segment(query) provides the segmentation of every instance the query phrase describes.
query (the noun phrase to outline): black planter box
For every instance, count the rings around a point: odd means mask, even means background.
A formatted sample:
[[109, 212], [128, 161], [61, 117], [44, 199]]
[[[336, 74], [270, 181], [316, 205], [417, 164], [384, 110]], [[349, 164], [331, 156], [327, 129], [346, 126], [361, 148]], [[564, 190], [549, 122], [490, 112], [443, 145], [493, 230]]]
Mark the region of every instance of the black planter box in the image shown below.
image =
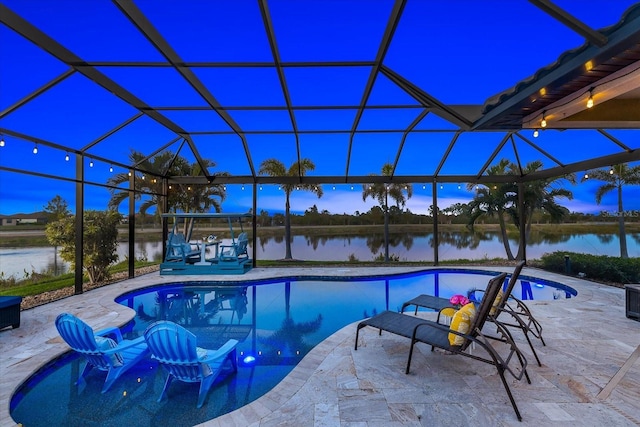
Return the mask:
[[22, 297], [16, 296], [0, 296], [0, 330], [11, 325], [14, 329], [20, 327], [20, 306]]
[[640, 321], [640, 284], [629, 284], [625, 285], [626, 307], [626, 317], [635, 320]]

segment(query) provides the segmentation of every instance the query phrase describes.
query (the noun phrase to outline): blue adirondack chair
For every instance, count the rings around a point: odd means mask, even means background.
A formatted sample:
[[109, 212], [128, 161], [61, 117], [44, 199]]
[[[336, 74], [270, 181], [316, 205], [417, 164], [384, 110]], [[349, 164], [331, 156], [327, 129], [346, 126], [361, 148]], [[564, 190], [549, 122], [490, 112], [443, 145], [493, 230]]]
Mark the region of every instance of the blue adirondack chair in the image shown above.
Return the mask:
[[248, 237], [246, 232], [243, 232], [238, 235], [237, 241], [233, 241], [231, 245], [220, 245], [220, 261], [235, 261], [248, 260], [248, 254], [247, 250], [248, 244]]
[[229, 362], [234, 373], [237, 371], [236, 350], [237, 340], [230, 339], [223, 346], [216, 350], [210, 350], [197, 347], [195, 335], [179, 325], [169, 321], [158, 321], [149, 326], [144, 333], [144, 337], [149, 347], [152, 357], [165, 367], [168, 372], [167, 378], [158, 402], [162, 401], [166, 395], [167, 389], [174, 378], [186, 382], [200, 382], [200, 387], [197, 407], [201, 408], [209, 390], [217, 377], [223, 369], [225, 362]]
[[201, 254], [199, 245], [192, 243], [186, 241], [184, 235], [180, 233], [169, 233], [167, 241], [167, 251], [165, 255], [165, 262], [174, 261], [181, 262], [185, 264], [189, 263], [191, 264], [200, 261], [200, 256]]
[[118, 378], [131, 367], [148, 355], [148, 348], [143, 336], [131, 341], [123, 339], [120, 330], [114, 327], [107, 328], [96, 332], [86, 323], [74, 315], [67, 313], [62, 313], [56, 318], [55, 325], [60, 335], [73, 350], [83, 355], [86, 360], [86, 364], [79, 376], [77, 384], [84, 380], [85, 375], [94, 367], [108, 373], [101, 393], [105, 393]]

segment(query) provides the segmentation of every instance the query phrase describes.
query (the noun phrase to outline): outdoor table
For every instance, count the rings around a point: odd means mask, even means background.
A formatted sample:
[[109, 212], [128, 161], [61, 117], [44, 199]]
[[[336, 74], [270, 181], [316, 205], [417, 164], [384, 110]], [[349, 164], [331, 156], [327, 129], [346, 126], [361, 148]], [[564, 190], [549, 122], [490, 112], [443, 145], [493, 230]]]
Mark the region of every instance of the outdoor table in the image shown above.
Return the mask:
[[210, 265], [212, 261], [207, 261], [205, 257], [206, 253], [206, 248], [210, 246], [215, 246], [215, 257], [216, 261], [218, 257], [219, 247], [221, 240], [207, 241], [203, 240], [200, 244], [201, 254], [200, 261], [195, 263], [195, 265]]

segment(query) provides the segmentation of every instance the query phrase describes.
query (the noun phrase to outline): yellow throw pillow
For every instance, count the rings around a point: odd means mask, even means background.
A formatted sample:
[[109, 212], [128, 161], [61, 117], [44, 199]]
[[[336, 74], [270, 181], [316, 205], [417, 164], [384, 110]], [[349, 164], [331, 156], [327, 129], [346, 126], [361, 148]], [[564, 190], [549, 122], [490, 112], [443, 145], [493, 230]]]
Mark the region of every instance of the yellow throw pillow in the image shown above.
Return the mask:
[[504, 292], [501, 288], [495, 298], [489, 313], [492, 317], [493, 316], [495, 315], [500, 304], [504, 296]]
[[[465, 334], [467, 334], [474, 319], [476, 314], [476, 309], [474, 303], [468, 303], [455, 313], [450, 326], [450, 330]], [[449, 333], [448, 338], [451, 346], [461, 346], [464, 342], [464, 338], [453, 333]]]

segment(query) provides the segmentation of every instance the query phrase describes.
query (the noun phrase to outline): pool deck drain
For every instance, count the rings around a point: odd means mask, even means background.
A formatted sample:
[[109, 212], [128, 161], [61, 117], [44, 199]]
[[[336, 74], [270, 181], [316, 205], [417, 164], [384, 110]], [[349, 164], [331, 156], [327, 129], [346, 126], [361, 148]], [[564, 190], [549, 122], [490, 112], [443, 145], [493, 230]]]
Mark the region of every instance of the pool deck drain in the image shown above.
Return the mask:
[[[534, 341], [543, 365], [528, 364], [532, 383], [519, 382], [507, 377], [523, 417], [522, 423], [518, 423], [494, 367], [465, 358], [431, 352], [428, 346], [418, 345], [409, 375], [403, 374], [409, 345], [408, 340], [368, 328], [362, 329], [358, 352], [353, 349], [356, 324], [348, 325], [315, 347], [289, 375], [271, 391], [255, 401], [235, 411], [204, 423], [205, 426], [403, 426], [476, 424], [502, 426], [545, 426], [569, 421], [573, 426], [637, 426], [640, 411], [640, 322], [625, 318], [624, 290], [525, 267], [522, 274], [563, 283], [576, 289], [579, 296], [567, 300], [526, 302], [542, 324], [546, 347]], [[148, 285], [177, 282], [176, 278], [152, 273], [38, 307], [22, 312], [21, 328], [0, 330], [0, 426], [15, 426], [9, 415], [9, 399], [20, 383], [45, 363], [69, 349], [59, 338], [54, 325], [55, 316], [64, 311], [80, 315], [96, 328], [126, 324], [134, 315], [133, 311], [114, 302], [116, 296]], [[385, 275], [426, 269], [395, 267], [359, 267], [350, 269], [310, 268], [257, 268], [244, 275], [206, 277], [206, 280], [243, 281], [279, 277]], [[515, 339], [529, 359], [533, 359], [523, 337], [516, 331]], [[511, 267], [474, 267], [466, 268], [511, 272]], [[202, 281], [204, 276], [181, 276], [179, 282]]]

